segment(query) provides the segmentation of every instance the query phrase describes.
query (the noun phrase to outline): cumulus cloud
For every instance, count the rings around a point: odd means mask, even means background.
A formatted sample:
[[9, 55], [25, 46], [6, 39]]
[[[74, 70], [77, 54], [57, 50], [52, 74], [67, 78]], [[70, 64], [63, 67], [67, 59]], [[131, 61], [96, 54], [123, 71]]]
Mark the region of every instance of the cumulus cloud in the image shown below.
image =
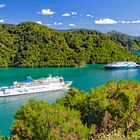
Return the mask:
[[130, 24], [132, 22], [130, 21], [126, 21], [126, 24]]
[[130, 24], [132, 22], [130, 21], [118, 21], [118, 23], [126, 24]]
[[40, 21], [36, 21], [36, 23], [37, 23], [41, 25], [42, 25], [42, 22]]
[[71, 15], [76, 16], [77, 14], [77, 12], [71, 12]]
[[127, 22], [125, 21], [117, 21], [120, 23], [125, 24]]
[[108, 18], [104, 18], [104, 19], [95, 20], [95, 24], [119, 24], [117, 23], [124, 24], [140, 24], [140, 20], [130, 20], [132, 21], [118, 20], [119, 21], [112, 19]]
[[59, 26], [63, 24], [64, 23], [58, 22], [60, 23], [54, 22], [55, 27], [56, 26]]
[[118, 21], [119, 23], [126, 24], [139, 24], [140, 22], [140, 20], [134, 20], [132, 21]]
[[108, 18], [104, 18], [104, 19], [95, 20], [95, 24], [117, 24], [119, 22], [113, 19]]
[[140, 23], [140, 20], [134, 20], [136, 21], [132, 21], [132, 23]]
[[2, 8], [6, 7], [6, 4], [0, 4], [0, 8]]
[[93, 18], [93, 15], [89, 14], [88, 14], [85, 16]]
[[61, 21], [59, 24], [58, 22], [58, 25], [62, 25]]
[[72, 23], [70, 23], [69, 26], [74, 27], [76, 27], [76, 25]]
[[3, 24], [5, 21], [2, 19], [0, 19], [0, 23]]
[[72, 16], [68, 13], [65, 13], [61, 16], [65, 17]]
[[49, 9], [42, 9], [39, 13], [38, 11], [39, 14], [46, 15], [54, 15], [55, 13], [53, 10]]
[[77, 12], [73, 11], [69, 13], [65, 13], [61, 15], [64, 17], [68, 17], [71, 16], [75, 17], [77, 14]]

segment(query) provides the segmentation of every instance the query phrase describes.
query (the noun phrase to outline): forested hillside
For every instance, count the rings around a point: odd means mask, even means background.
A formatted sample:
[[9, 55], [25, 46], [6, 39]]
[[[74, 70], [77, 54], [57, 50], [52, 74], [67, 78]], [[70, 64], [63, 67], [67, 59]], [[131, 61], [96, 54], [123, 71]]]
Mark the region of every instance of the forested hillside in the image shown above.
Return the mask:
[[110, 39], [114, 41], [118, 44], [122, 45], [126, 47], [130, 50], [140, 50], [140, 37], [136, 36], [132, 36], [121, 33], [119, 32], [114, 31], [107, 33], [110, 35]]
[[99, 63], [106, 63], [116, 61], [128, 60], [135, 61], [139, 61], [140, 58], [129, 51], [126, 45], [120, 44], [110, 39], [110, 36], [98, 32], [93, 30], [72, 30], [63, 32], [50, 29], [45, 26], [42, 26], [36, 23], [30, 22], [25, 22], [17, 25], [5, 24], [1, 24], [0, 27], [0, 67], [38, 67], [59, 66], [57, 67], [64, 66], [82, 66], [86, 64]]

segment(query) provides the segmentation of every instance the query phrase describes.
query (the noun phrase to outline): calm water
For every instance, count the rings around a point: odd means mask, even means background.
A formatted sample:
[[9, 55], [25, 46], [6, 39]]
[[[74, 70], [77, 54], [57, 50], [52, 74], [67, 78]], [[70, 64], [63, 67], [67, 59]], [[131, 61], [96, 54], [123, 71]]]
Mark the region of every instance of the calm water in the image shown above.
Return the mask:
[[[123, 69], [117, 70], [105, 70], [103, 65], [87, 65], [86, 67], [80, 68], [1, 68], [0, 71], [0, 86], [11, 85], [13, 81], [23, 81], [24, 77], [26, 74], [30, 74], [34, 79], [37, 79], [43, 77], [47, 77], [48, 75], [49, 74], [63, 76], [65, 80], [72, 80], [73, 82], [72, 87], [77, 87], [81, 90], [89, 91], [91, 87], [96, 87], [105, 83], [109, 80], [113, 79], [117, 81], [121, 79], [134, 79], [138, 81], [140, 81], [140, 69], [131, 69], [127, 70]], [[45, 100], [51, 103], [55, 102], [56, 99], [65, 95], [66, 93], [65, 91], [61, 92], [50, 93], [46, 94], [41, 94], [25, 96], [14, 97], [0, 98], [0, 134], [5, 135], [5, 136], [9, 135], [9, 131], [14, 115], [15, 111], [24, 103], [30, 98], [33, 98], [41, 100]]]
[[140, 50], [135, 50], [137, 51], [133, 51], [136, 55], [140, 56]]

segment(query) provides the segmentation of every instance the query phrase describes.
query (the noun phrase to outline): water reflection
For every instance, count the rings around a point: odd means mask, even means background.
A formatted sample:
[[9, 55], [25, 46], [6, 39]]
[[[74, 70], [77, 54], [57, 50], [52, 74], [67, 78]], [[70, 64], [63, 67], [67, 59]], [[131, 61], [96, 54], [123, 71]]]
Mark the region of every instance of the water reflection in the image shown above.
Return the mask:
[[124, 79], [132, 79], [138, 75], [139, 69], [113, 69], [115, 70], [110, 70], [111, 78], [112, 76], [115, 80], [119, 81], [117, 80]]
[[56, 99], [63, 97], [66, 93], [66, 92], [64, 89], [63, 91], [59, 91], [44, 93], [31, 94], [25, 95], [16, 96], [6, 97], [0, 98], [0, 134], [2, 134], [6, 136], [10, 135], [9, 134], [12, 121], [13, 121], [14, 115], [17, 109], [23, 104], [30, 99], [41, 100], [48, 101], [49, 103], [53, 103], [57, 100]]

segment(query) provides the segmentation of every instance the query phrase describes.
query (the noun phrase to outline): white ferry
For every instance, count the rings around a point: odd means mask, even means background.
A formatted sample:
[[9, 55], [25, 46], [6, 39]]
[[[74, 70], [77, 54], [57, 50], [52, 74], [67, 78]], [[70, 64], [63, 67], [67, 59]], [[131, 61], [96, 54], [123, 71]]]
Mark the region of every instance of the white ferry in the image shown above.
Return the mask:
[[27, 94], [32, 94], [45, 92], [54, 91], [65, 90], [69, 89], [72, 83], [72, 81], [67, 81], [65, 82], [63, 78], [64, 77], [57, 77], [59, 76], [53, 77], [50, 75], [50, 76], [46, 78], [42, 78], [37, 80], [32, 80], [32, 79], [29, 75], [25, 77], [25, 82], [15, 82], [14, 81], [13, 86], [5, 86], [0, 88], [0, 97], [15, 96]]
[[112, 69], [125, 68], [138, 68], [139, 66], [137, 63], [133, 62], [124, 61], [122, 62], [116, 62], [110, 63], [104, 66], [106, 69]]

